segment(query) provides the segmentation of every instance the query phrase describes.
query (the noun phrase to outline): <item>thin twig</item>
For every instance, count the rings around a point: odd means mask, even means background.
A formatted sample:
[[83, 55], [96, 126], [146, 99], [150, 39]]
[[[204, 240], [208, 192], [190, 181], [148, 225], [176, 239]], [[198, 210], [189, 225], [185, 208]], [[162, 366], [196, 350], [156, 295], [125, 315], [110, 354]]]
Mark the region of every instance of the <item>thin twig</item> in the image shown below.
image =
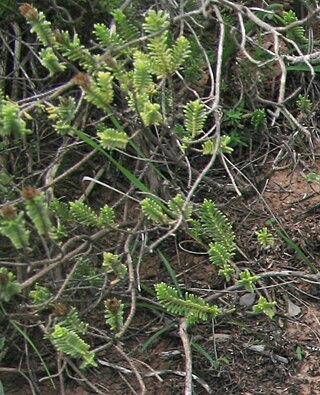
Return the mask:
[[[146, 372], [140, 372], [141, 376], [146, 377], [151, 377], [170, 374], [168, 375], [176, 375], [181, 377], [185, 377], [187, 372], [175, 370], [156, 370], [158, 371]], [[97, 362], [104, 366], [106, 366], [125, 374], [134, 374], [131, 370], [101, 359], [97, 359]], [[213, 391], [207, 383], [202, 379], [196, 375], [192, 373], [192, 378], [196, 381], [205, 389], [207, 393], [211, 394], [215, 393]]]
[[144, 395], [146, 392], [146, 388], [141, 375], [137, 369], [136, 368], [133, 362], [129, 357], [118, 344], [115, 347], [116, 349], [125, 360], [127, 361], [131, 368], [133, 372], [136, 377], [141, 388], [141, 395]]
[[186, 371], [185, 382], [184, 395], [192, 395], [193, 391], [192, 390], [192, 355], [190, 343], [187, 331], [188, 327], [185, 317], [180, 320], [179, 330], [179, 334], [183, 344], [185, 359], [185, 373]]
[[[316, 274], [309, 274], [304, 272], [296, 271], [287, 271], [273, 271], [257, 274], [260, 279], [282, 277], [293, 277], [300, 278], [313, 283], [320, 284], [320, 272]], [[230, 286], [221, 291], [216, 292], [209, 296], [205, 298], [205, 302], [211, 302], [223, 296], [227, 293], [243, 289], [243, 286], [235, 284], [235, 285]]]
[[[127, 239], [124, 246], [124, 251], [126, 255], [126, 261], [128, 269], [129, 277], [129, 289], [131, 294], [131, 298], [130, 311], [128, 316], [123, 326], [120, 331], [116, 335], [118, 339], [121, 338], [126, 331], [128, 329], [135, 314], [136, 308], [136, 293], [135, 274], [135, 270], [134, 270], [132, 258], [129, 246], [130, 246], [132, 242], [132, 238], [136, 231], [133, 232]], [[135, 230], [139, 229], [141, 225], [142, 220], [139, 220], [135, 227]]]

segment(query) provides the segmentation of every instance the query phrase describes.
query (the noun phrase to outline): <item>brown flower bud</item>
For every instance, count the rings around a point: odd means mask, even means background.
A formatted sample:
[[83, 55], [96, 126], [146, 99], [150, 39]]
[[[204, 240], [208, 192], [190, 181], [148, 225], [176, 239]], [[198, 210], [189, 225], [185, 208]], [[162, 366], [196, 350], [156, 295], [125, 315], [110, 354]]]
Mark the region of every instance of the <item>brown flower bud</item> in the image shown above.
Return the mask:
[[21, 195], [24, 199], [29, 200], [35, 199], [33, 198], [38, 195], [38, 193], [35, 187], [31, 186], [24, 186], [21, 191]]
[[118, 299], [114, 297], [115, 298], [108, 299], [105, 301], [105, 305], [108, 310], [113, 313], [117, 313], [118, 312], [120, 307], [120, 303]]
[[104, 54], [103, 56], [102, 54], [102, 59], [106, 64], [109, 68], [114, 69], [116, 69], [117, 65], [117, 63], [113, 56], [109, 54]]
[[72, 81], [76, 84], [80, 86], [84, 89], [90, 89], [92, 85], [91, 79], [89, 74], [84, 72], [79, 72], [73, 77]]
[[69, 309], [66, 305], [62, 303], [59, 303], [54, 306], [53, 314], [56, 316], [66, 316], [68, 314], [69, 310]]
[[22, 15], [27, 19], [32, 20], [36, 20], [38, 17], [38, 12], [31, 4], [25, 3], [20, 6], [19, 5], [19, 10]]
[[7, 284], [9, 280], [9, 276], [8, 273], [4, 272], [0, 272], [0, 287], [5, 287]]
[[55, 29], [53, 32], [53, 34], [57, 42], [61, 44], [65, 44], [65, 38], [59, 29]]
[[7, 204], [9, 205], [4, 205], [1, 211], [1, 213], [4, 219], [7, 220], [12, 220], [16, 218], [17, 214], [17, 210], [14, 206]]

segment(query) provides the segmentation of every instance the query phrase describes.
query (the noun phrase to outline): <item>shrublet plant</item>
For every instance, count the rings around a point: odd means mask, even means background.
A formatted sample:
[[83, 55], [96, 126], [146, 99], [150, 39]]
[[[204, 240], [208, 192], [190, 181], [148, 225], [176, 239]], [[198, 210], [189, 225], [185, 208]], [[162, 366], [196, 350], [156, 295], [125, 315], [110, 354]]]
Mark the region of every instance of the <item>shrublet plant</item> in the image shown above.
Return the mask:
[[[1, 148], [4, 153], [0, 178], [10, 178], [3, 193], [13, 199], [1, 208], [0, 234], [11, 242], [14, 256], [22, 264], [16, 269], [18, 282], [12, 269], [0, 268], [0, 306], [12, 301], [22, 290], [25, 303], [35, 312], [43, 315], [42, 329], [59, 354], [78, 359], [82, 368], [99, 366], [91, 339], [93, 328], [84, 316], [92, 307], [105, 320], [94, 336], [102, 343], [107, 341], [125, 356], [126, 334], [139, 307], [137, 293], [158, 299], [151, 302], [141, 301], [150, 309], [169, 313], [171, 330], [178, 321], [187, 362], [191, 360], [187, 352], [187, 326], [214, 322], [225, 314], [238, 311], [235, 304], [225, 311], [218, 302], [211, 305], [200, 290], [189, 290], [160, 250], [163, 241], [169, 243], [172, 237], [184, 237], [204, 253], [204, 264], [216, 267], [220, 282], [229, 287], [256, 294], [255, 284], [262, 278], [251, 268], [237, 267], [237, 240], [231, 222], [215, 202], [214, 189], [223, 187], [212, 174], [216, 168], [226, 173], [231, 182], [227, 190], [241, 194], [237, 176], [248, 179], [232, 162], [239, 148], [250, 146], [254, 136], [266, 131], [273, 115], [263, 107], [264, 99], [254, 97], [261, 80], [247, 81], [247, 64], [259, 77], [263, 66], [274, 68], [280, 57], [279, 52], [264, 47], [264, 39], [272, 30], [264, 31], [265, 24], [287, 26], [298, 19], [293, 12], [272, 13], [279, 5], [267, 6], [265, 12], [256, 8], [244, 13], [244, 5], [227, 6], [222, 2], [213, 2], [207, 10], [203, 2], [184, 2], [186, 17], [157, 8], [157, 3], [143, 13], [145, 3], [114, 1], [94, 3], [97, 9], [103, 8], [102, 16], [84, 38], [77, 26], [61, 28], [33, 5], [26, 3], [19, 5], [19, 13], [25, 18], [35, 41], [29, 70], [40, 67], [39, 80], [54, 85], [54, 89], [25, 89], [36, 94], [27, 98], [15, 94], [11, 100], [6, 89], [0, 90], [0, 124]], [[145, 284], [140, 272], [147, 261], [145, 255], [158, 252], [165, 264], [173, 286], [157, 279], [150, 285]], [[28, 172], [28, 185], [21, 182], [22, 172], [15, 174], [16, 166], [5, 166], [22, 146], [21, 157], [34, 159], [30, 153], [39, 142], [40, 171]], [[223, 70], [231, 60], [235, 64], [245, 91], [249, 83], [251, 89], [235, 98], [228, 96], [237, 83], [224, 80]], [[304, 51], [306, 40], [304, 26], [294, 26], [284, 30], [275, 30], [274, 40], [284, 34]], [[261, 296], [251, 311], [274, 318], [276, 303]], [[267, 101], [281, 113], [286, 107], [283, 63], [278, 100]], [[313, 105], [308, 95], [299, 95], [295, 107], [303, 115], [310, 113]], [[204, 25], [209, 21], [218, 32], [217, 43], [203, 43]], [[266, 227], [255, 232], [261, 247], [271, 246], [275, 240]], [[48, 164], [47, 152], [42, 155], [43, 143], [52, 140], [56, 150], [53, 161]], [[94, 203], [90, 196], [91, 186], [108, 187], [108, 192], [100, 194]], [[77, 174], [71, 184], [76, 191], [71, 191], [62, 183], [72, 174]], [[186, 389], [192, 380], [192, 366], [186, 369]], [[86, 185], [78, 185], [82, 180], [91, 182], [85, 192]], [[141, 384], [139, 368], [133, 371]], [[71, 153], [81, 160], [74, 164]], [[22, 186], [21, 197], [14, 195]], [[198, 347], [210, 359], [208, 352]]]

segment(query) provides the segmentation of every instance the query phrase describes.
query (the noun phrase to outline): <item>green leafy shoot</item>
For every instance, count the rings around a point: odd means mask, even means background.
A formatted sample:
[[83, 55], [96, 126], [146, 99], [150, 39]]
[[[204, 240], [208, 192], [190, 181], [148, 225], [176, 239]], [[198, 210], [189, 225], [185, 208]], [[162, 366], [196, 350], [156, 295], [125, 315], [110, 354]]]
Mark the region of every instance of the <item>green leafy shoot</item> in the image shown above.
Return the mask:
[[315, 182], [320, 183], [320, 174], [314, 172], [310, 172], [307, 174], [303, 175], [303, 178], [309, 183]]
[[155, 285], [157, 297], [160, 303], [172, 314], [177, 315], [184, 316], [187, 320], [188, 323], [192, 324], [197, 323], [203, 321], [207, 321], [212, 318], [214, 318], [221, 312], [217, 306], [211, 306], [202, 299], [193, 294], [186, 292], [183, 298], [179, 297], [177, 290], [170, 286], [164, 283], [159, 283]]
[[107, 106], [112, 102], [114, 97], [113, 82], [113, 76], [110, 72], [106, 71], [99, 71], [94, 79], [87, 73], [80, 72], [73, 77], [73, 82], [78, 85], [83, 89], [85, 93], [85, 97], [88, 102], [93, 103], [97, 107], [101, 109], [106, 110]]
[[54, 122], [53, 127], [59, 135], [64, 135], [72, 131], [72, 123], [75, 117], [76, 111], [76, 103], [73, 97], [59, 97], [59, 106], [48, 106], [46, 109], [49, 114], [48, 118]]
[[4, 102], [0, 108], [0, 136], [10, 136], [16, 139], [20, 138], [27, 135], [27, 134], [32, 133], [27, 129], [26, 122], [20, 117], [20, 111], [19, 107], [16, 103], [8, 101], [4, 101]]
[[[305, 31], [304, 27], [299, 25], [292, 28], [287, 31], [287, 37], [296, 43], [301, 46], [307, 44], [308, 41], [305, 35]], [[294, 11], [292, 10], [288, 10], [290, 11], [284, 11], [282, 15], [284, 25], [288, 25], [298, 20], [296, 15]]]
[[227, 247], [222, 243], [219, 243], [215, 242], [217, 243], [210, 243], [208, 253], [210, 262], [215, 265], [225, 269], [230, 266], [229, 264], [234, 254], [234, 251]]
[[147, 94], [148, 95], [153, 92], [155, 88], [150, 71], [151, 70], [150, 59], [147, 55], [140, 51], [135, 51], [134, 55], [134, 68], [132, 78], [133, 85], [136, 96], [137, 95]]
[[118, 35], [125, 41], [123, 42], [128, 42], [133, 40], [139, 37], [140, 34], [138, 26], [136, 25], [131, 21], [129, 19], [125, 14], [124, 12], [119, 9], [116, 9], [112, 14], [114, 18], [116, 25], [116, 29]]
[[296, 356], [298, 361], [302, 361], [304, 357], [303, 355], [301, 346], [297, 346], [296, 349]]
[[29, 244], [30, 231], [26, 229], [25, 224], [24, 215], [23, 211], [16, 215], [16, 208], [10, 205], [4, 205], [1, 211], [1, 214], [3, 218], [0, 222], [0, 234], [10, 239], [11, 242], [16, 249], [26, 249]]
[[228, 283], [231, 279], [232, 274], [234, 274], [235, 270], [231, 265], [227, 264], [226, 264], [219, 270], [218, 274], [226, 279], [226, 280]]
[[46, 20], [46, 18], [43, 12], [38, 12], [36, 8], [29, 4], [25, 3], [19, 7], [20, 13], [26, 18], [27, 22], [31, 27], [31, 32], [36, 33], [37, 37], [41, 42], [45, 46], [52, 46], [55, 42], [55, 38], [52, 31], [50, 22]]
[[38, 305], [36, 304], [41, 304], [46, 302], [52, 297], [52, 293], [51, 292], [48, 288], [37, 283], [36, 282], [34, 289], [29, 292], [29, 295], [31, 299], [33, 304]]
[[301, 95], [298, 96], [297, 104], [298, 110], [303, 114], [308, 114], [311, 112], [312, 108], [312, 102], [308, 96], [299, 94]]
[[85, 368], [89, 366], [97, 367], [97, 364], [94, 359], [95, 358], [95, 354], [89, 350], [89, 346], [84, 340], [80, 338], [78, 334], [72, 330], [56, 324], [54, 330], [47, 336], [51, 341], [58, 351], [68, 355], [72, 357], [81, 359], [82, 361], [80, 368]]
[[177, 218], [182, 214], [184, 219], [187, 221], [191, 218], [192, 212], [192, 206], [190, 203], [182, 212], [185, 201], [185, 199], [179, 194], [173, 198], [168, 201], [168, 207], [170, 211], [170, 216], [173, 218]]
[[120, 132], [113, 128], [99, 128], [99, 133], [98, 131], [97, 135], [103, 148], [111, 150], [117, 148], [121, 149], [125, 149], [127, 145], [128, 141], [128, 137], [126, 133], [124, 132]]
[[233, 230], [230, 222], [226, 216], [218, 209], [213, 201], [206, 198], [201, 205], [199, 211], [200, 220], [203, 230], [204, 237], [215, 242], [221, 243], [232, 252], [235, 248], [235, 234]]
[[259, 243], [262, 248], [267, 248], [273, 246], [275, 242], [275, 240], [273, 236], [270, 232], [267, 227], [263, 227], [263, 228], [255, 232], [257, 239]]
[[160, 111], [160, 105], [157, 103], [152, 103], [148, 101], [147, 100], [144, 104], [143, 109], [140, 114], [145, 126], [155, 125], [159, 125], [162, 123], [163, 119], [162, 115]]
[[142, 210], [148, 219], [152, 220], [153, 222], [163, 224], [167, 224], [169, 219], [167, 214], [164, 212], [163, 207], [152, 198], [147, 198], [143, 199], [140, 203]]
[[206, 111], [204, 106], [199, 100], [195, 100], [190, 102], [185, 106], [183, 111], [185, 116], [185, 128], [190, 134], [192, 138], [194, 138], [203, 132], [203, 128], [207, 117]]
[[94, 60], [89, 51], [81, 42], [79, 37], [77, 33], [74, 34], [72, 38], [69, 33], [70, 32], [57, 30], [54, 31], [55, 43], [55, 48], [67, 59], [72, 62], [77, 62], [81, 65], [83, 69], [89, 72], [92, 72], [96, 71], [97, 67]]
[[152, 9], [146, 14], [145, 21], [143, 27], [146, 32], [151, 34], [159, 32], [161, 29], [165, 29], [167, 26], [167, 22], [169, 18], [169, 14], [161, 10], [162, 11], [156, 11]]
[[3, 302], [8, 302], [11, 300], [12, 296], [21, 292], [21, 288], [19, 283], [17, 282], [14, 274], [6, 269], [6, 268], [1, 267], [0, 270], [0, 302], [5, 301]]
[[185, 37], [181, 36], [176, 40], [173, 46], [169, 46], [168, 41], [168, 33], [165, 28], [168, 27], [167, 22], [169, 15], [162, 11], [149, 10], [145, 18], [145, 23], [143, 24], [144, 30], [148, 33], [154, 33], [159, 32], [159, 35], [150, 39], [147, 45], [151, 62], [151, 68], [153, 72], [158, 78], [169, 77], [180, 68], [190, 54], [190, 46], [189, 42]]
[[108, 227], [113, 225], [115, 220], [115, 213], [113, 209], [107, 204], [105, 204], [100, 210], [98, 221], [100, 227]]
[[237, 284], [243, 286], [248, 292], [253, 293], [254, 291], [254, 289], [253, 284], [260, 279], [260, 276], [253, 276], [248, 269], [245, 269], [244, 271], [240, 273], [240, 278], [237, 282]]
[[95, 35], [98, 42], [101, 46], [105, 48], [109, 48], [113, 46], [119, 46], [124, 45], [125, 41], [117, 32], [111, 31], [110, 30], [105, 24], [101, 23], [95, 23], [94, 26], [93, 34]]
[[49, 215], [48, 205], [45, 201], [45, 196], [43, 193], [39, 193], [33, 186], [27, 186], [22, 189], [21, 194], [24, 199], [27, 214], [34, 224], [36, 228], [39, 235], [49, 235], [49, 233], [52, 229], [52, 224]]
[[68, 204], [56, 198], [54, 198], [50, 203], [50, 209], [59, 219], [63, 219], [67, 218], [71, 219], [72, 218], [70, 212], [70, 210]]
[[99, 218], [95, 212], [89, 207], [86, 204], [79, 201], [74, 201], [76, 202], [70, 202], [70, 207], [71, 213], [75, 220], [81, 224], [90, 227], [95, 227], [99, 225]]
[[257, 314], [259, 314], [263, 313], [269, 317], [269, 318], [273, 318], [275, 314], [274, 307], [275, 307], [277, 303], [276, 301], [268, 302], [267, 299], [262, 296], [260, 296], [257, 304], [253, 306], [253, 312]]
[[112, 286], [113, 285], [124, 279], [127, 275], [127, 268], [121, 261], [119, 256], [114, 254], [110, 252], [104, 252], [103, 255], [103, 261], [102, 265], [105, 269], [108, 274], [111, 274], [115, 276], [115, 279], [111, 281]]
[[256, 109], [251, 115], [251, 122], [253, 126], [255, 131], [259, 131], [264, 130], [267, 126], [267, 121], [266, 116], [265, 109]]
[[225, 117], [224, 121], [229, 125], [235, 127], [241, 127], [241, 123], [243, 116], [243, 109], [239, 107], [239, 108], [230, 109], [225, 112]]
[[111, 330], [115, 332], [119, 332], [123, 326], [124, 309], [124, 305], [121, 301], [114, 297], [115, 298], [107, 299], [105, 302], [105, 315], [106, 323], [110, 326]]
[[58, 58], [51, 47], [47, 47], [49, 48], [44, 48], [39, 52], [41, 64], [46, 68], [48, 69], [50, 77], [54, 76], [55, 74], [60, 73], [64, 71], [66, 67], [64, 64], [60, 63]]
[[[231, 146], [232, 141], [232, 137], [229, 135], [222, 135], [219, 141], [219, 144], [218, 153], [224, 153], [228, 154], [232, 153], [234, 149]], [[216, 141], [215, 139], [212, 139], [205, 141], [202, 146], [202, 151], [204, 155], [211, 155], [213, 154], [216, 147]]]
[[83, 322], [80, 318], [77, 309], [73, 307], [69, 309], [63, 304], [59, 304], [54, 308], [55, 318], [55, 323], [60, 325], [66, 328], [79, 334], [86, 334], [88, 327], [88, 323]]

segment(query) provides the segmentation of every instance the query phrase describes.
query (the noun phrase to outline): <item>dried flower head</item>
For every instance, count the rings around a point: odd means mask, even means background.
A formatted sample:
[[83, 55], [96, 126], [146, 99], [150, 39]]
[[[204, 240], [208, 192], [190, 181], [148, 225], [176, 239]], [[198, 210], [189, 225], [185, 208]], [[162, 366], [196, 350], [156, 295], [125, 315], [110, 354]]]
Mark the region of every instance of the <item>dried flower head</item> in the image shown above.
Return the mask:
[[8, 273], [4, 272], [0, 272], [0, 287], [5, 287], [7, 284], [9, 280], [9, 276]]
[[72, 81], [76, 84], [80, 86], [84, 89], [90, 89], [92, 85], [92, 82], [89, 74], [84, 72], [79, 72], [73, 77]]
[[32, 20], [36, 20], [38, 17], [38, 12], [31, 4], [25, 3], [20, 6], [19, 5], [19, 10], [22, 15], [27, 19]]
[[106, 64], [109, 68], [114, 69], [116, 69], [117, 65], [117, 63], [113, 56], [110, 54], [104, 54], [103, 56], [102, 54], [102, 59]]
[[38, 195], [38, 193], [35, 187], [31, 186], [24, 186], [21, 191], [21, 195], [24, 199], [29, 200], [35, 199], [33, 198]]
[[64, 36], [59, 29], [55, 29], [53, 32], [53, 34], [57, 42], [61, 44], [65, 44], [65, 40], [66, 41]]
[[62, 303], [59, 303], [54, 306], [53, 314], [56, 316], [66, 316], [68, 314], [69, 310], [69, 309], [66, 305]]
[[7, 204], [2, 207], [1, 212], [2, 215], [5, 220], [12, 220], [16, 218], [17, 214], [17, 210], [14, 206]]
[[105, 305], [108, 310], [113, 313], [117, 313], [118, 312], [120, 307], [120, 303], [118, 299], [114, 297], [115, 298], [108, 299], [105, 301]]

